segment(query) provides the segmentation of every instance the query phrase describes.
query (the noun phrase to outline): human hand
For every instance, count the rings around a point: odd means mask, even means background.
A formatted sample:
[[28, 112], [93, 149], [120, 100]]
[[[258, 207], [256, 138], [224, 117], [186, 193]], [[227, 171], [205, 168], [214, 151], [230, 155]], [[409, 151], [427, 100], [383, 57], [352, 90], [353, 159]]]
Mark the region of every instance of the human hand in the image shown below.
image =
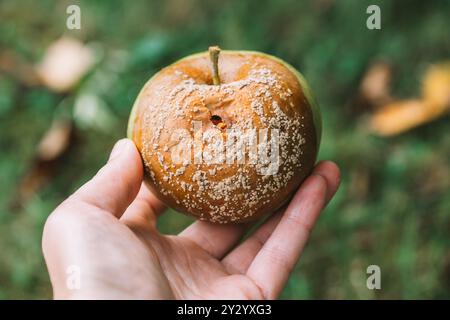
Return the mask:
[[[287, 208], [273, 215], [242, 243], [237, 244], [250, 225], [216, 225], [198, 220], [176, 236], [160, 234], [156, 227], [157, 219], [164, 209], [163, 205], [143, 184], [143, 168], [139, 153], [133, 143], [126, 138], [116, 144], [107, 163], [95, 176], [55, 209], [46, 222], [43, 237], [43, 251], [56, 299], [276, 299], [284, 286], [303, 249], [318, 215], [337, 190], [339, 183], [339, 170], [333, 162], [323, 162], [318, 164], [296, 193]], [[80, 289], [70, 289], [67, 285], [67, 271], [70, 266], [77, 266], [80, 271]]]

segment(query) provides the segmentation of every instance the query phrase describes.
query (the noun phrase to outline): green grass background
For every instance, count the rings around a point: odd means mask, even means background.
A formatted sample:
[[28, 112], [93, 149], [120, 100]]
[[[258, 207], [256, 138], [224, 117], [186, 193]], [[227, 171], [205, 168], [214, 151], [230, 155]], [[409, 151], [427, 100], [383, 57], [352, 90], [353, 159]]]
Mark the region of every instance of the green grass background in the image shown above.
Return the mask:
[[[177, 0], [157, 1], [18, 1], [0, 1], [0, 50], [11, 50], [30, 62], [38, 62], [48, 45], [65, 33], [95, 46], [100, 61], [89, 75], [67, 95], [56, 94], [42, 87], [26, 88], [12, 76], [0, 73], [0, 298], [51, 298], [51, 290], [41, 251], [41, 234], [45, 220], [54, 207], [96, 172], [105, 161], [114, 142], [125, 135], [127, 118], [134, 99], [145, 81], [160, 68], [186, 55], [204, 50], [213, 43], [227, 49], [259, 50], [278, 56], [298, 68], [305, 76], [315, 92], [323, 113], [323, 140], [319, 159], [332, 159], [340, 165], [343, 174], [341, 188], [322, 216], [303, 255], [282, 295], [286, 299], [338, 298], [383, 299], [450, 298], [450, 140], [448, 116], [395, 137], [381, 138], [368, 134], [364, 126], [365, 112], [349, 107], [349, 102], [356, 91], [363, 73], [374, 60], [385, 59], [394, 66], [393, 93], [399, 97], [419, 96], [422, 74], [429, 65], [450, 58], [450, 39], [449, 35], [450, 1], [385, 1], [327, 0], [305, 1], [292, 0], [212, 1]], [[53, 180], [42, 188], [29, 200], [12, 210], [9, 205], [19, 182], [32, 162], [36, 146], [56, 115], [63, 111], [73, 118], [73, 104], [81, 95], [92, 94], [102, 104], [105, 115], [101, 125], [84, 125], [74, 116], [77, 126], [77, 142], [66, 157]], [[168, 233], [176, 233], [191, 222], [187, 217], [171, 212], [161, 218], [160, 229]], [[82, 15], [82, 30], [69, 31], [65, 27], [68, 4], [80, 4]], [[366, 267], [372, 264], [380, 265], [382, 273], [382, 290], [373, 291], [366, 289]], [[374, 32], [366, 28], [366, 6], [376, 3], [381, 7], [382, 29]]]

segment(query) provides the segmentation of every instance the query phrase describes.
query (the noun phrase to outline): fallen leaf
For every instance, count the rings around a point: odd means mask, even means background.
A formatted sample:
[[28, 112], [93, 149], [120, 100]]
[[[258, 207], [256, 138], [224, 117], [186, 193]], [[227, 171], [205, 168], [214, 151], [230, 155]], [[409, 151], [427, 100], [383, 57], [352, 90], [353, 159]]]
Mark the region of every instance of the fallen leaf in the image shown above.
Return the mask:
[[74, 140], [74, 127], [71, 121], [57, 118], [53, 122], [50, 128], [44, 135], [37, 147], [36, 154], [31, 164], [29, 169], [24, 175], [18, 186], [18, 189], [11, 202], [11, 209], [13, 210], [20, 206], [45, 185], [53, 178], [61, 164], [61, 159], [68, 151]]
[[428, 69], [423, 79], [422, 86], [422, 95], [425, 100], [430, 104], [434, 106], [437, 110], [448, 108], [450, 105], [450, 62], [447, 62], [434, 65]]
[[446, 62], [432, 66], [426, 72], [422, 84], [422, 99], [401, 100], [389, 103], [378, 109], [371, 117], [369, 121], [371, 131], [382, 136], [389, 136], [398, 134], [428, 122], [432, 121], [445, 114], [450, 110], [450, 63]]
[[348, 103], [350, 110], [353, 115], [375, 110], [380, 106], [392, 102], [391, 89], [392, 69], [391, 64], [385, 61], [377, 61], [370, 65], [362, 77], [358, 88], [351, 97]]
[[436, 109], [433, 105], [422, 100], [417, 99], [415, 100], [407, 100], [397, 101], [389, 104], [375, 112], [370, 119], [369, 122], [370, 129], [375, 133], [384, 136], [390, 136], [398, 134], [437, 118], [446, 110], [444, 109]]
[[67, 120], [58, 119], [53, 122], [51, 127], [45, 134], [38, 146], [37, 152], [38, 158], [42, 161], [49, 161], [55, 159], [59, 156], [68, 148], [70, 141], [71, 135], [73, 128], [71, 121]]
[[40, 64], [36, 66], [36, 70], [43, 83], [49, 88], [57, 92], [64, 92], [69, 90], [75, 86], [80, 80], [90, 69], [94, 63], [94, 54], [92, 50], [81, 42], [75, 39], [67, 37], [62, 37], [52, 44], [47, 50]]
[[40, 80], [32, 64], [31, 64], [26, 61], [20, 56], [11, 50], [6, 49], [4, 50], [0, 50], [0, 71], [10, 75], [16, 79], [21, 83], [27, 86], [35, 86], [40, 84]]
[[376, 62], [370, 67], [363, 77], [360, 87], [360, 95], [370, 102], [374, 106], [380, 105], [385, 103], [391, 100], [390, 88], [392, 75], [392, 68], [388, 63], [384, 62]]

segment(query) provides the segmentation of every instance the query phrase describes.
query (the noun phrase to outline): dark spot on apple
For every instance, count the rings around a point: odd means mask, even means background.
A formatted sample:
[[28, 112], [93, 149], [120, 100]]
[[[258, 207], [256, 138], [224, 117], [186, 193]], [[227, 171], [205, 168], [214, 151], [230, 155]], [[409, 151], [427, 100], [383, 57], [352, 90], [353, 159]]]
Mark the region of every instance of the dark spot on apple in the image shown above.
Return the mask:
[[216, 115], [212, 115], [210, 119], [213, 124], [217, 126], [218, 124], [222, 122], [222, 118], [220, 116]]

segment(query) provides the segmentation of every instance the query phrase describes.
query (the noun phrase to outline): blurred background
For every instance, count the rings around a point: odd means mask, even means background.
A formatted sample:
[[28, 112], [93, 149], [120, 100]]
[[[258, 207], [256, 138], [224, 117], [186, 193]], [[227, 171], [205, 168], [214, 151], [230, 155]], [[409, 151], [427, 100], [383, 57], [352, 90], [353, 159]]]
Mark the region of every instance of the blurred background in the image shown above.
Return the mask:
[[[303, 73], [315, 92], [323, 113], [324, 128], [320, 159], [332, 159], [340, 165], [343, 175], [341, 188], [322, 216], [303, 255], [282, 295], [285, 299], [385, 299], [450, 298], [450, 136], [449, 132], [450, 76], [450, 1], [386, 1], [326, 0], [304, 1], [293, 0], [213, 1], [178, 0], [154, 1], [22, 1], [2, 0], [0, 4], [0, 299], [25, 298], [39, 299], [51, 298], [51, 288], [41, 252], [41, 234], [46, 217], [58, 204], [94, 174], [106, 160], [115, 141], [125, 136], [127, 119], [137, 93], [149, 77], [164, 66], [191, 53], [206, 50], [209, 45], [217, 44], [226, 49], [243, 49], [264, 51], [288, 61]], [[188, 218], [170, 211], [160, 220], [160, 230], [175, 234], [192, 221]], [[375, 3], [381, 8], [381, 30], [370, 30], [366, 27], [367, 7]], [[74, 3], [81, 8], [81, 30], [68, 30], [66, 8]], [[366, 268], [373, 263], [381, 268], [381, 290], [368, 290]]]

